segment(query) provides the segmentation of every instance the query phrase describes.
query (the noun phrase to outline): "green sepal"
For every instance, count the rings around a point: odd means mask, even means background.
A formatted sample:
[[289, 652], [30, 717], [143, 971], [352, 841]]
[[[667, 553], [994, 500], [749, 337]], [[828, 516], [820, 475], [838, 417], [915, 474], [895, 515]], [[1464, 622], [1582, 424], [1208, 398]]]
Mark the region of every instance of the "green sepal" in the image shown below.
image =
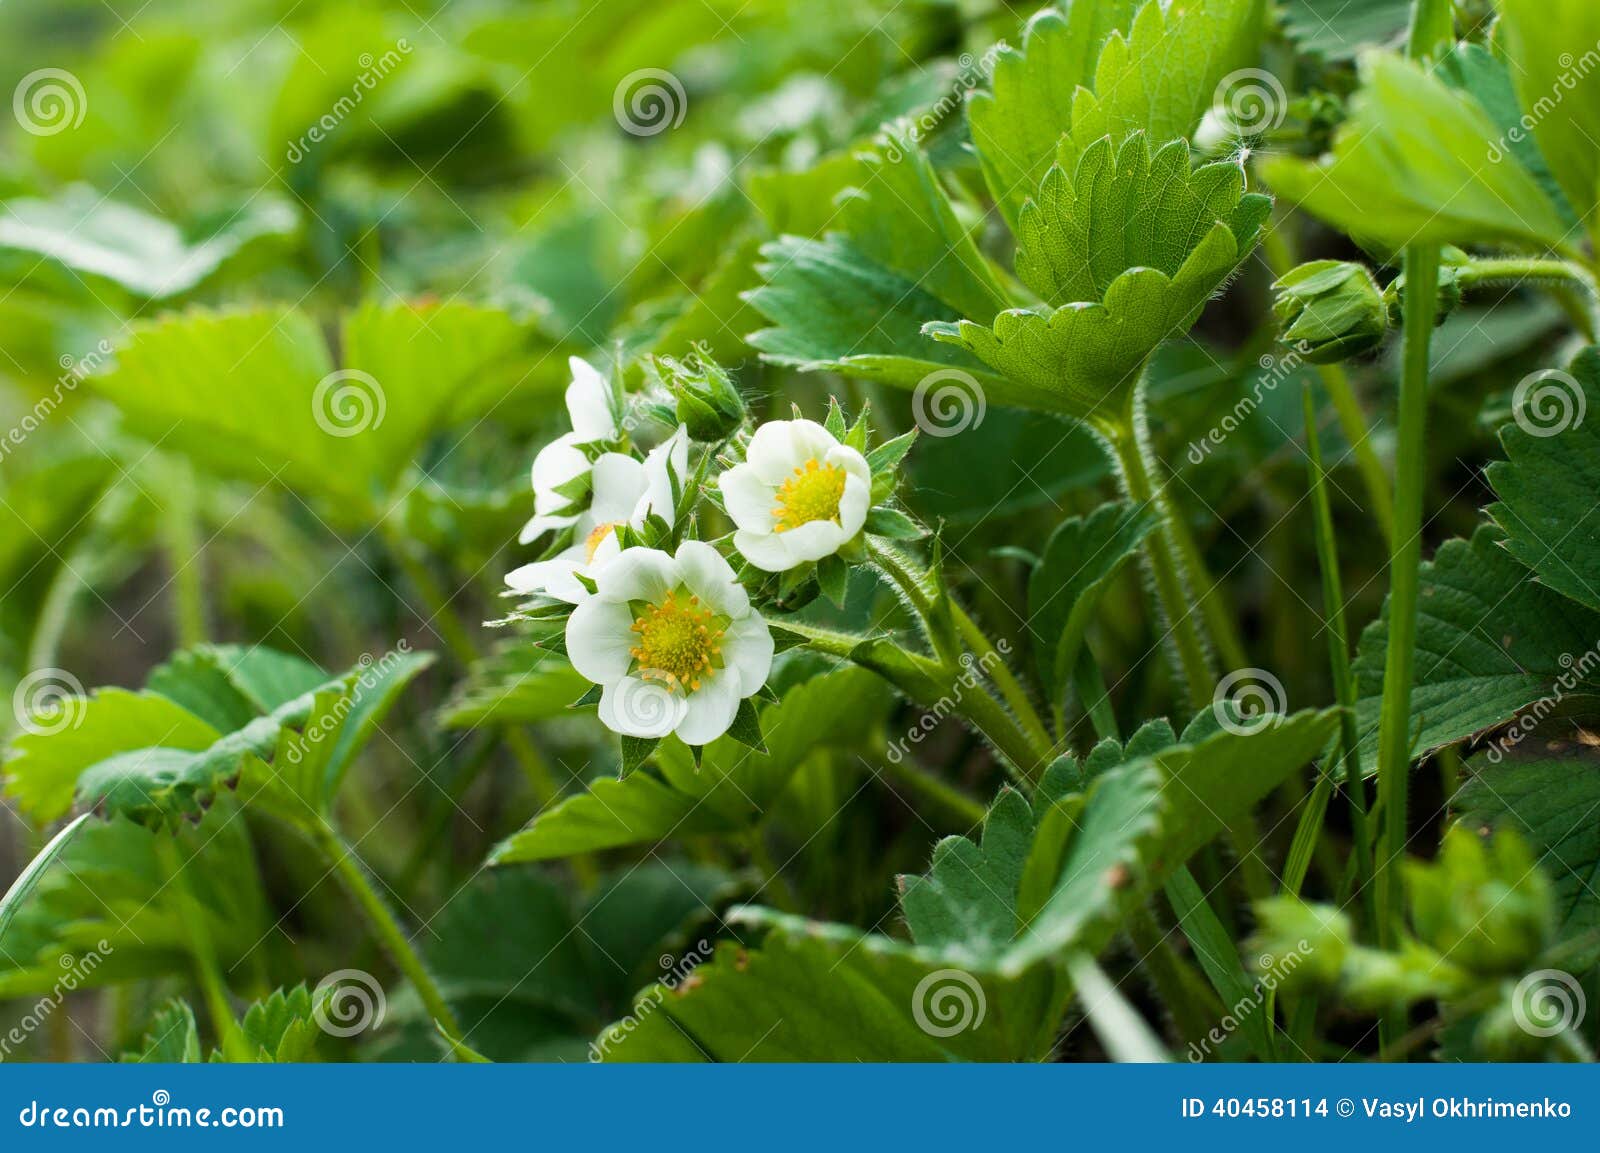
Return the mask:
[[901, 435], [884, 442], [865, 454], [865, 459], [875, 479], [880, 472], [895, 469], [912, 448], [919, 434], [919, 429], [913, 429]]
[[836, 397], [830, 396], [828, 410], [823, 426], [827, 432], [837, 440], [842, 440], [846, 434], [845, 417]]
[[621, 758], [620, 777], [625, 778], [646, 761], [653, 753], [660, 742], [659, 738], [640, 738], [623, 735], [620, 740]]
[[856, 420], [851, 426], [843, 439], [844, 445], [866, 455], [870, 432], [868, 420], [870, 409], [870, 404], [864, 402]]
[[738, 742], [762, 754], [767, 752], [759, 721], [757, 710], [752, 699], [747, 697], [741, 700], [738, 709], [726, 735]]
[[593, 705], [598, 705], [603, 692], [602, 686], [594, 684], [579, 698], [568, 707], [574, 709], [587, 707]]
[[776, 625], [769, 624], [769, 631], [773, 639], [775, 655], [808, 644], [808, 638], [802, 634]]
[[816, 567], [816, 577], [823, 593], [836, 607], [843, 608], [845, 603], [849, 572], [848, 567], [842, 559], [834, 553], [819, 560]]
[[901, 511], [886, 506], [878, 506], [869, 510], [864, 527], [866, 532], [872, 535], [894, 540], [918, 540], [928, 535], [927, 530]]

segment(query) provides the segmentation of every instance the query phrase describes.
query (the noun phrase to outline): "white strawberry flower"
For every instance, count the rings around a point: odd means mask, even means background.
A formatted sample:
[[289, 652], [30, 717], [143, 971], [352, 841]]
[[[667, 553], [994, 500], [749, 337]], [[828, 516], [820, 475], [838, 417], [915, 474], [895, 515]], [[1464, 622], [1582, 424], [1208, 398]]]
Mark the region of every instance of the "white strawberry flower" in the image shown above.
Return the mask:
[[610, 386], [601, 373], [581, 358], [574, 356], [569, 359], [572, 380], [565, 393], [565, 403], [573, 431], [563, 435], [541, 449], [532, 465], [531, 478], [535, 496], [535, 514], [519, 533], [519, 542], [526, 544], [548, 531], [572, 526], [578, 519], [574, 499], [556, 491], [591, 471], [591, 462], [580, 446], [596, 442], [615, 440], [619, 432]]
[[727, 511], [737, 526], [734, 547], [757, 568], [778, 573], [832, 555], [860, 532], [867, 516], [871, 492], [871, 471], [862, 453], [842, 444], [821, 425], [809, 420], [772, 421], [758, 427], [749, 444], [745, 461], [721, 473], [719, 484]]
[[589, 595], [579, 576], [592, 577], [593, 571], [622, 551], [615, 530], [624, 523], [640, 529], [651, 511], [659, 511], [658, 502], [668, 520], [672, 517], [671, 497], [674, 475], [680, 488], [687, 469], [687, 429], [682, 424], [674, 435], [651, 451], [642, 464], [633, 457], [618, 453], [605, 453], [594, 462], [591, 504], [573, 520], [574, 543], [552, 558], [518, 567], [505, 577], [508, 590], [521, 595], [543, 594], [575, 605]]
[[729, 730], [742, 700], [763, 688], [771, 666], [775, 647], [768, 627], [720, 554], [705, 542], [685, 541], [673, 556], [657, 549], [631, 548], [595, 570], [596, 592], [575, 608], [566, 627], [566, 652], [576, 671], [602, 687], [598, 716], [612, 730], [631, 737], [658, 738], [674, 733], [687, 744], [704, 745]]

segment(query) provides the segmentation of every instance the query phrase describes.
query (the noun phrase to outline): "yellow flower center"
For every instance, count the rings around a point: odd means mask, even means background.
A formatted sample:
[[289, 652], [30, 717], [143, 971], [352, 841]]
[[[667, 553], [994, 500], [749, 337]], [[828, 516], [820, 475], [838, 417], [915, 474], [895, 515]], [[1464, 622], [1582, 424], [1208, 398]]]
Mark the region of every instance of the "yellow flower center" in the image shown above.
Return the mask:
[[774, 531], [781, 533], [814, 521], [837, 520], [847, 477], [844, 469], [834, 464], [821, 464], [812, 457], [783, 481], [776, 493], [776, 505], [771, 512], [775, 520]]
[[646, 605], [638, 611], [631, 627], [638, 641], [630, 652], [644, 679], [660, 680], [671, 692], [682, 686], [686, 692], [698, 690], [702, 679], [720, 664], [724, 626], [718, 623], [715, 614], [691, 594], [681, 601], [675, 591], [669, 591], [662, 603]]
[[585, 564], [592, 564], [599, 548], [613, 532], [620, 522], [607, 522], [596, 526], [588, 535], [585, 541]]

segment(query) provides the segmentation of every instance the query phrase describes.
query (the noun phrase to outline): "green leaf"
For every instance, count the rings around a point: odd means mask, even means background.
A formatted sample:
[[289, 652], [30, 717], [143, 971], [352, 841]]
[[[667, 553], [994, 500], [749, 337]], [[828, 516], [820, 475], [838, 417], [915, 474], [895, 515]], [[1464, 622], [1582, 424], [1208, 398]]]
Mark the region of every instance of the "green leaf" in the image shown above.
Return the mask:
[[183, 999], [174, 999], [166, 1004], [152, 1019], [138, 1050], [123, 1054], [120, 1059], [124, 1063], [178, 1064], [183, 1063], [200, 1063], [202, 1059], [198, 1030], [192, 1007]]
[[1242, 816], [1288, 776], [1323, 752], [1337, 727], [1339, 711], [1302, 712], [1244, 732], [1222, 730], [1201, 737], [1202, 727], [1190, 726], [1177, 746], [1133, 759], [1098, 776], [1091, 785], [1079, 830], [1074, 834], [1058, 886], [999, 961], [1004, 972], [1014, 973], [1070, 947], [1097, 954], [1133, 903], [1160, 884], [1230, 823]]
[[288, 236], [298, 226], [298, 214], [288, 200], [268, 195], [256, 198], [212, 233], [188, 237], [171, 221], [107, 197], [84, 185], [73, 185], [51, 200], [20, 198], [8, 200], [0, 220], [0, 250], [11, 249], [47, 259], [76, 274], [110, 282], [135, 295], [159, 301], [192, 290], [236, 254], [259, 238]]
[[1452, 89], [1440, 78], [1391, 53], [1379, 52], [1363, 59], [1362, 86], [1353, 99], [1350, 117], [1338, 132], [1332, 154], [1316, 164], [1286, 157], [1269, 159], [1263, 170], [1269, 184], [1281, 195], [1356, 236], [1396, 249], [1409, 243], [1512, 244], [1544, 249], [1573, 249], [1564, 217], [1533, 175], [1506, 153], [1494, 124], [1472, 96]]
[[1040, 1058], [1052, 1043], [1066, 994], [1066, 984], [1044, 969], [1013, 983], [948, 967], [932, 954], [843, 926], [824, 925], [757, 909], [736, 910], [739, 920], [769, 930], [758, 949], [720, 943], [712, 961], [699, 965], [681, 984], [653, 986], [640, 995], [631, 1014], [602, 1032], [594, 1044], [606, 1061], [713, 1061], [736, 1062], [831, 1061], [844, 1052], [868, 1061], [1026, 1060]]
[[1487, 511], [1506, 534], [1505, 549], [1536, 573], [1542, 582], [1592, 610], [1600, 612], [1600, 518], [1594, 516], [1596, 492], [1600, 492], [1600, 419], [1583, 419], [1590, 407], [1600, 416], [1600, 349], [1590, 347], [1579, 354], [1566, 373], [1554, 370], [1528, 377], [1513, 400], [1517, 420], [1500, 430], [1507, 461], [1490, 464], [1486, 476], [1500, 500]]
[[989, 326], [969, 320], [925, 324], [923, 331], [940, 342], [959, 345], [1005, 376], [1012, 387], [995, 400], [1102, 422], [1117, 418], [1147, 359], [1163, 342], [1187, 332], [1209, 300], [1254, 247], [1271, 204], [1264, 196], [1245, 193], [1244, 171], [1235, 163], [1218, 163], [1189, 171], [1187, 144], [1175, 140], [1151, 156], [1145, 137], [1136, 133], [1114, 152], [1109, 140], [1099, 140], [1085, 152], [1070, 179], [1063, 168], [1052, 168], [1019, 223], [1018, 274], [1035, 290], [1061, 306], [1043, 311], [1017, 309], [1001, 312]]
[[499, 644], [491, 655], [477, 662], [438, 712], [438, 721], [445, 729], [474, 729], [483, 724], [527, 724], [563, 715], [590, 686], [564, 658], [521, 639]]
[[[366, 304], [346, 319], [341, 332], [346, 361], [337, 373], [320, 329], [305, 313], [280, 309], [175, 314], [137, 328], [111, 372], [91, 379], [123, 411], [134, 430], [170, 449], [181, 450], [218, 475], [286, 486], [320, 499], [328, 517], [339, 526], [365, 526], [382, 514], [378, 503], [414, 464], [425, 440], [450, 424], [479, 414], [505, 395], [504, 382], [495, 372], [519, 348], [523, 332], [503, 314], [458, 302], [444, 305]], [[219, 399], [219, 381], [227, 381], [225, 399]]]
[[685, 746], [675, 741], [663, 742], [658, 751], [659, 776], [644, 770], [620, 779], [599, 778], [591, 782], [588, 790], [552, 806], [496, 849], [491, 858], [494, 864], [551, 859], [631, 844], [651, 844], [670, 837], [741, 832], [764, 819], [795, 772], [813, 755], [825, 757], [829, 748], [848, 748], [861, 741], [888, 705], [888, 693], [875, 677], [861, 670], [844, 669], [819, 676], [788, 691], [780, 704], [761, 709], [761, 731], [767, 752], [758, 752], [727, 736], [707, 745], [698, 771]]
[[[1600, 616], [1542, 585], [1504, 549], [1501, 532], [1485, 524], [1468, 540], [1447, 541], [1421, 570], [1411, 728], [1419, 732], [1412, 755], [1417, 756], [1474, 736], [1512, 718], [1519, 710], [1552, 693], [1559, 681], [1568, 695], [1600, 693], [1600, 683], [1585, 663], [1573, 665], [1600, 638]], [[1364, 770], [1373, 772], [1388, 632], [1386, 602], [1383, 618], [1369, 625], [1360, 638], [1353, 666], [1359, 697], [1357, 710]]]
[[1030, 576], [1028, 588], [1029, 624], [1036, 637], [1039, 672], [1050, 699], [1056, 699], [1063, 690], [1080, 649], [1087, 628], [1106, 588], [1132, 557], [1158, 520], [1150, 509], [1108, 502], [1086, 517], [1068, 518], [1052, 534]]
[[748, 294], [748, 302], [774, 325], [751, 334], [747, 340], [770, 362], [808, 371], [829, 371], [913, 388], [930, 373], [957, 368], [984, 382], [994, 379], [977, 361], [959, 351], [932, 345], [920, 335], [926, 321], [951, 314], [955, 311], [912, 281], [877, 266], [849, 239], [835, 234], [819, 242], [786, 236], [762, 248], [764, 263], [758, 267], [766, 283]]
[[[63, 972], [70, 972], [78, 988], [170, 975], [191, 976], [194, 919], [198, 917], [224, 969], [264, 948], [273, 957], [269, 917], [248, 829], [235, 803], [225, 799], [193, 826], [185, 822], [171, 832], [156, 832], [123, 820], [82, 822], [54, 853], [10, 908], [0, 936], [0, 998], [46, 995], [61, 988]], [[173, 884], [170, 865], [174, 849], [182, 871], [183, 887]]]
[[[495, 1060], [582, 1060], [590, 1039], [603, 1022], [623, 1010], [634, 991], [675, 966], [666, 957], [687, 945], [697, 952], [701, 947], [685, 934], [744, 888], [746, 882], [717, 868], [668, 859], [644, 863], [603, 878], [586, 899], [529, 867], [482, 870], [439, 914], [425, 949], [428, 967], [456, 1013], [469, 1045]], [[433, 1048], [425, 1013], [397, 998], [392, 1004], [395, 1019]]]
[[1265, 22], [1266, 0], [1194, 0], [1180, 6], [1148, 2], [1137, 14], [1127, 35], [1115, 34], [1108, 39], [1096, 64], [1092, 90], [1074, 93], [1071, 134], [1061, 141], [1060, 159], [1068, 165], [1099, 138], [1109, 136], [1118, 142], [1132, 132], [1145, 132], [1155, 142], [1190, 136], [1207, 110], [1217, 102], [1220, 87], [1237, 71], [1256, 63]]
[[1525, 836], [1555, 890], [1559, 921], [1558, 935], [1563, 941], [1600, 929], [1600, 824], [1595, 818], [1600, 809], [1600, 755], [1584, 744], [1539, 740], [1502, 752], [1500, 748], [1469, 761], [1470, 775], [1453, 802], [1461, 824], [1471, 830], [1481, 826], [1514, 828]]
[[318, 1038], [324, 1034], [314, 1018], [313, 993], [304, 983], [289, 989], [277, 989], [265, 998], [252, 1003], [240, 1019], [240, 1035], [249, 1052], [248, 1060], [260, 1062], [291, 1063], [313, 1060]]
[[[1588, 222], [1591, 237], [1600, 232], [1592, 218], [1600, 193], [1600, 102], [1595, 99], [1592, 55], [1600, 41], [1600, 10], [1584, 0], [1554, 0], [1536, 3], [1532, 0], [1499, 0], [1500, 35], [1522, 105], [1534, 121], [1532, 131], [1542, 153], [1578, 215]], [[1574, 61], [1574, 52], [1583, 56]]]
[[914, 940], [920, 945], [943, 949], [971, 948], [983, 953], [996, 950], [1009, 943], [1017, 928], [1016, 898], [1034, 834], [1034, 812], [1021, 793], [1004, 787], [985, 816], [981, 841], [976, 843], [964, 836], [947, 837], [938, 843], [927, 875], [900, 878], [900, 903]]
[[148, 691], [136, 693], [109, 687], [89, 695], [75, 710], [74, 723], [58, 731], [24, 732], [15, 737], [3, 762], [6, 792], [37, 825], [50, 823], [69, 812], [80, 776], [92, 766], [128, 750], [163, 748], [199, 752], [208, 748], [222, 735], [206, 722], [164, 696]]
[[1281, 7], [1288, 35], [1302, 53], [1331, 61], [1354, 60], [1366, 47], [1395, 47], [1406, 31], [1413, 0], [1346, 0], [1333, 10], [1320, 0], [1285, 0]]
[[1005, 45], [995, 54], [990, 92], [974, 91], [968, 99], [968, 115], [972, 137], [990, 193], [1013, 230], [1023, 204], [1055, 159], [1058, 140], [1071, 128], [1073, 99], [1078, 89], [1092, 84], [1094, 64], [1108, 35], [1129, 26], [1141, 0], [1108, 0], [1104, 3], [1073, 3], [1064, 14], [1050, 8], [1037, 13], [1025, 27], [1021, 51]]
[[959, 222], [930, 162], [902, 127], [891, 127], [885, 132], [886, 144], [857, 156], [862, 163], [862, 186], [844, 190], [839, 197], [840, 231], [849, 237], [864, 255], [876, 265], [916, 285], [958, 315], [988, 315], [1005, 307], [1009, 299], [967, 229]]

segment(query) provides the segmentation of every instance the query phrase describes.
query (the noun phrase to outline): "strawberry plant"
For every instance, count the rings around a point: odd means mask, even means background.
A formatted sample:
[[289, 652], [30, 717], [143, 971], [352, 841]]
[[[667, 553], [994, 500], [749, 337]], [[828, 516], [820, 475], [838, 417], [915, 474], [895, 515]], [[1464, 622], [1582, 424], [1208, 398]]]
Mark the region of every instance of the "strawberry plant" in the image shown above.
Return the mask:
[[1593, 1060], [1600, 1026], [1600, 622], [1599, 425], [1600, 10], [1587, 0], [1066, 0], [1054, 6], [601, 0], [599, 5], [324, 3], [208, 10], [157, 0], [119, 28], [94, 1], [0, 7], [0, 54], [16, 84], [0, 179], [0, 684], [12, 706], [0, 735], [0, 1059], [142, 1061], [1092, 1061]]

